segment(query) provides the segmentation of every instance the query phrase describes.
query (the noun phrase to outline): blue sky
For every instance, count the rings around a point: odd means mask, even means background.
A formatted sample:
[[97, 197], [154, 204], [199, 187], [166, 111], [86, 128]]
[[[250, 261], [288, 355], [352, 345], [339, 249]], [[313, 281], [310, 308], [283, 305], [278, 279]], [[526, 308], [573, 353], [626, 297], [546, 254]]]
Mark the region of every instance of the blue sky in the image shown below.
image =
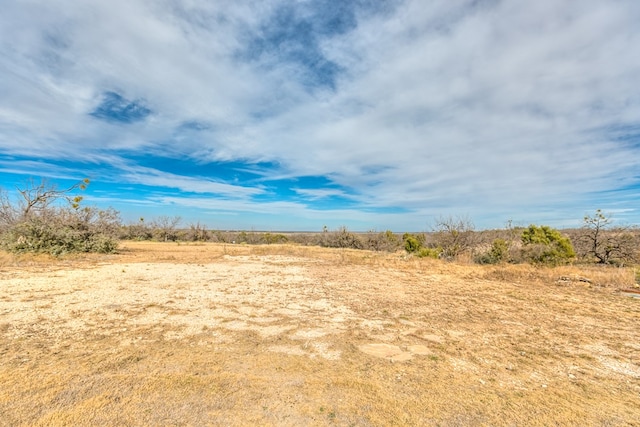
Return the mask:
[[30, 177], [44, 177], [61, 186], [88, 177], [93, 181], [85, 193], [86, 204], [118, 209], [125, 221], [168, 215], [222, 229], [315, 230], [345, 226], [354, 230], [428, 230], [438, 216], [458, 215], [471, 218], [478, 228], [502, 227], [508, 219], [519, 225], [538, 223], [561, 227], [578, 226], [583, 215], [601, 208], [620, 223], [640, 224], [640, 5], [637, 0], [541, 0], [533, 2], [488, 0], [282, 0], [249, 1], [195, 0], [114, 0], [108, 1], [34, 0], [5, 2], [0, 19], [0, 185], [9, 191]]

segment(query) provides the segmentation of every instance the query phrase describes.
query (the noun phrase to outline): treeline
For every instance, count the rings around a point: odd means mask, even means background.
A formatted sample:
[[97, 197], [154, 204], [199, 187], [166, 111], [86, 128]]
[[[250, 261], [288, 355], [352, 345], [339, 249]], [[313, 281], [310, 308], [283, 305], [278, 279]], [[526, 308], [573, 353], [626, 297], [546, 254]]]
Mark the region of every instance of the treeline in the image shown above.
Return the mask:
[[162, 217], [148, 222], [141, 218], [138, 223], [121, 226], [118, 238], [125, 240], [146, 240], [186, 242], [210, 242], [257, 245], [264, 244], [292, 243], [302, 245], [393, 252], [402, 250], [413, 256], [472, 262], [483, 264], [514, 263], [527, 263], [557, 265], [577, 262], [622, 265], [636, 264], [640, 251], [640, 229], [613, 226], [611, 219], [600, 211], [596, 211], [595, 215], [584, 217], [584, 227], [570, 230], [559, 230], [543, 225], [531, 225], [527, 227], [515, 227], [509, 224], [503, 229], [476, 231], [469, 219], [439, 218], [431, 231], [418, 233], [397, 233], [386, 231], [353, 232], [344, 227], [333, 230], [326, 228], [316, 233], [281, 233], [250, 231], [228, 231], [209, 229], [200, 223], [191, 224], [186, 228], [180, 228], [180, 217]]
[[162, 217], [148, 222], [141, 218], [138, 223], [121, 226], [120, 240], [146, 240], [188, 242], [211, 242], [237, 244], [274, 244], [291, 243], [309, 246], [316, 246], [393, 252], [403, 247], [401, 236], [390, 231], [359, 233], [351, 232], [345, 227], [330, 231], [325, 227], [322, 232], [302, 232], [298, 233], [290, 232], [283, 233], [275, 232], [243, 231], [234, 231], [210, 229], [200, 223], [189, 224], [187, 228], [180, 228], [180, 217]]
[[614, 224], [611, 217], [599, 210], [584, 217], [582, 228], [560, 231], [544, 225], [517, 227], [509, 223], [503, 229], [477, 231], [470, 219], [463, 217], [439, 217], [428, 232], [402, 234], [389, 231], [350, 232], [345, 226], [332, 231], [325, 227], [319, 233], [279, 233], [248, 231], [226, 231], [211, 229], [200, 223], [182, 224], [180, 217], [161, 216], [148, 221], [142, 218], [133, 223], [124, 224], [115, 210], [82, 206], [82, 197], [75, 193], [85, 189], [90, 181], [84, 180], [61, 190], [44, 182], [29, 181], [12, 199], [5, 191], [0, 191], [0, 247], [13, 253], [38, 252], [56, 255], [75, 252], [114, 252], [121, 240], [146, 240], [186, 242], [213, 242], [237, 244], [272, 244], [291, 243], [303, 245], [391, 252], [402, 251], [414, 257], [427, 257], [487, 264], [510, 263], [527, 263], [557, 265], [577, 262], [622, 265], [636, 264], [640, 255], [640, 231], [634, 227], [623, 227]]

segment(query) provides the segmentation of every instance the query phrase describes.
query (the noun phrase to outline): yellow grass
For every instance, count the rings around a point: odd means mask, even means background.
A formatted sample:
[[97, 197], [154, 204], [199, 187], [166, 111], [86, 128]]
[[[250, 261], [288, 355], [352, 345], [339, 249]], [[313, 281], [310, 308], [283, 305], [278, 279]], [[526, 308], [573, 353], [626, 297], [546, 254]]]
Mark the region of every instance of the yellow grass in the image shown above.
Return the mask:
[[126, 243], [117, 255], [87, 255], [62, 258], [0, 255], [0, 426], [148, 425], [277, 426], [319, 425], [356, 426], [459, 426], [640, 425], [640, 300], [624, 296], [618, 290], [635, 285], [634, 270], [577, 266], [554, 268], [464, 265], [392, 254], [287, 245], [255, 246], [210, 244]]

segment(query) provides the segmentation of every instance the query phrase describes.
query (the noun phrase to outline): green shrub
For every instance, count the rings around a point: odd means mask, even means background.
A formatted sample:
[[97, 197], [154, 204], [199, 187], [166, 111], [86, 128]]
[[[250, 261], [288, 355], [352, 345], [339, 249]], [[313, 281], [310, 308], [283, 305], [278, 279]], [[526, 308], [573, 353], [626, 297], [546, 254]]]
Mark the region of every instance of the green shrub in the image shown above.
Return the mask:
[[437, 259], [441, 257], [442, 253], [442, 248], [438, 247], [439, 248], [432, 248], [422, 247], [414, 254], [417, 256], [421, 258], [426, 258], [424, 257]]
[[424, 235], [416, 235], [405, 233], [403, 236], [404, 243], [404, 247], [407, 252], [413, 254], [418, 257], [422, 258], [426, 257], [433, 258], [437, 258], [441, 257], [443, 250], [441, 247], [432, 248], [423, 246], [425, 242]]
[[288, 240], [287, 236], [280, 234], [265, 233], [262, 237], [263, 242], [267, 244], [271, 244], [286, 243]]
[[556, 265], [569, 263], [575, 256], [575, 252], [569, 239], [561, 234], [558, 230], [545, 226], [539, 226], [531, 225], [522, 232], [521, 238], [523, 245], [523, 258], [531, 262], [538, 264]]
[[496, 264], [509, 261], [509, 244], [505, 239], [498, 238], [493, 241], [490, 249], [485, 253], [479, 256], [475, 261], [481, 264]]
[[404, 246], [406, 251], [410, 253], [415, 253], [419, 251], [422, 247], [421, 243], [416, 237], [412, 236], [407, 236], [404, 241], [405, 242]]
[[402, 237], [402, 241], [404, 242], [410, 237], [414, 238], [415, 239], [419, 242], [420, 246], [424, 246], [426, 242], [426, 235], [423, 233], [412, 234], [410, 233], [404, 233]]

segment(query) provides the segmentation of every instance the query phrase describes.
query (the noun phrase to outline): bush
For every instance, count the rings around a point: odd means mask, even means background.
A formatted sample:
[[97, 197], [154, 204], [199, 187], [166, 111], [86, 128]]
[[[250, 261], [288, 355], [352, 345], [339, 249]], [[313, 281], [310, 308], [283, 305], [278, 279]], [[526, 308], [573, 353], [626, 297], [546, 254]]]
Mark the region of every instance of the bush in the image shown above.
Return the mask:
[[523, 258], [531, 262], [538, 264], [556, 265], [569, 263], [575, 256], [575, 252], [569, 238], [562, 235], [558, 230], [545, 226], [539, 226], [531, 225], [522, 232], [521, 238], [523, 245]]
[[107, 253], [115, 251], [118, 245], [117, 237], [121, 228], [119, 214], [114, 209], [101, 210], [91, 207], [80, 207], [81, 197], [70, 194], [73, 190], [86, 188], [89, 180], [84, 180], [64, 190], [58, 190], [44, 182], [35, 185], [32, 180], [22, 189], [18, 189], [17, 202], [12, 203], [8, 197], [3, 196], [0, 206], [2, 220], [0, 226], [0, 245], [8, 251], [17, 253], [26, 252], [38, 252], [56, 255], [73, 252], [94, 252]]
[[188, 240], [194, 242], [204, 242], [208, 241], [210, 237], [209, 232], [205, 226], [199, 222], [195, 223], [191, 223], [185, 237]]
[[212, 235], [211, 240], [215, 242], [222, 243], [231, 243], [234, 239], [230, 234], [230, 233], [219, 230], [214, 230], [213, 232], [212, 230]]
[[369, 250], [376, 251], [382, 251], [393, 252], [401, 247], [401, 242], [398, 236], [388, 229], [387, 231], [383, 232], [377, 233], [373, 231], [368, 232], [364, 238], [364, 248]]
[[120, 223], [117, 212], [111, 210], [103, 211], [87, 207], [77, 211], [58, 209], [51, 211], [45, 216], [32, 216], [10, 227], [8, 231], [3, 234], [1, 244], [7, 250], [15, 253], [32, 252], [47, 253], [54, 255], [77, 252], [87, 252], [110, 253], [116, 250], [118, 246], [117, 235]]
[[501, 238], [498, 238], [493, 241], [490, 250], [476, 258], [476, 262], [483, 264], [496, 264], [509, 261], [509, 243], [505, 240]]
[[236, 237], [232, 237], [231, 240], [232, 243], [253, 245], [257, 244], [262, 243], [261, 236], [253, 231], [245, 232], [247, 231], [241, 231], [234, 236]]
[[422, 243], [414, 236], [410, 235], [406, 235], [405, 239], [404, 240], [404, 247], [407, 252], [411, 253], [415, 253], [419, 251], [422, 247]]
[[422, 247], [414, 254], [417, 256], [421, 258], [426, 258], [424, 257], [437, 259], [441, 257], [442, 253], [442, 248], [430, 248]]
[[363, 249], [364, 245], [361, 239], [356, 234], [349, 232], [347, 228], [343, 226], [334, 232], [330, 232], [325, 228], [323, 231], [322, 236], [319, 244], [324, 247], [342, 248]]
[[119, 236], [120, 238], [125, 240], [146, 241], [153, 239], [153, 229], [147, 224], [145, 222], [144, 218], [141, 217], [137, 223], [133, 223], [126, 225], [122, 225]]
[[407, 252], [413, 254], [418, 257], [422, 258], [426, 257], [433, 258], [440, 258], [443, 251], [441, 247], [430, 248], [428, 247], [424, 247], [425, 240], [424, 235], [416, 235], [405, 233], [403, 236], [404, 243], [404, 247]]
[[473, 223], [469, 218], [463, 217], [439, 217], [436, 221], [434, 232], [435, 245], [442, 248], [441, 257], [448, 259], [455, 259], [463, 253], [470, 251], [474, 247], [475, 233], [475, 228]]
[[265, 244], [279, 244], [286, 243], [288, 240], [287, 236], [286, 236], [282, 234], [276, 234], [268, 233], [268, 232], [264, 234], [263, 233], [262, 240]]

